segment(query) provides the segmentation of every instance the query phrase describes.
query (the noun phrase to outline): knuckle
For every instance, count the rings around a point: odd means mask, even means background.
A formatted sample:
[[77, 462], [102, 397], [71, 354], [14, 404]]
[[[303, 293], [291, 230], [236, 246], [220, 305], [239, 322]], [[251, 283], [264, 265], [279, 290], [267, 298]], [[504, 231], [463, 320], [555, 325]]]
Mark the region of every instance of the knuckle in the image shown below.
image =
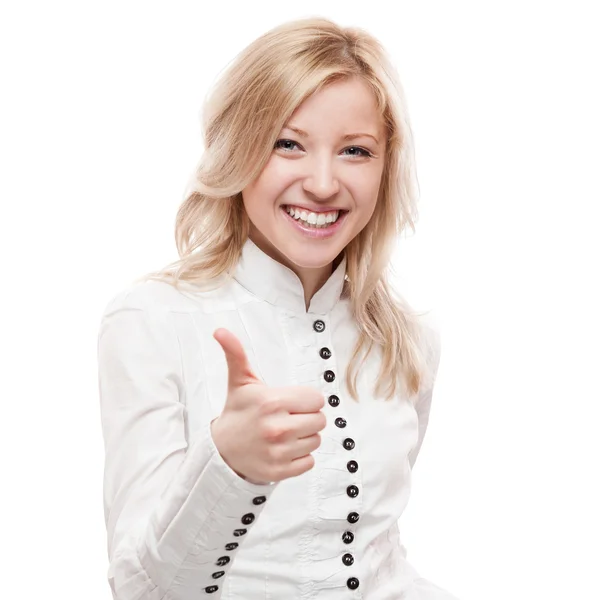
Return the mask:
[[280, 436], [282, 432], [281, 432], [280, 428], [272, 424], [266, 424], [262, 430], [262, 437], [268, 441], [271, 441], [276, 439]]
[[281, 462], [283, 457], [283, 450], [281, 446], [275, 445], [271, 445], [267, 450], [267, 454], [268, 460], [272, 468], [276, 468]]
[[272, 414], [280, 409], [280, 401], [277, 399], [272, 399], [266, 398], [262, 400], [259, 406], [259, 411], [262, 416], [267, 416]]
[[268, 441], [274, 441], [282, 436], [288, 432], [288, 428], [281, 423], [273, 420], [269, 420], [263, 424], [262, 429], [262, 437]]

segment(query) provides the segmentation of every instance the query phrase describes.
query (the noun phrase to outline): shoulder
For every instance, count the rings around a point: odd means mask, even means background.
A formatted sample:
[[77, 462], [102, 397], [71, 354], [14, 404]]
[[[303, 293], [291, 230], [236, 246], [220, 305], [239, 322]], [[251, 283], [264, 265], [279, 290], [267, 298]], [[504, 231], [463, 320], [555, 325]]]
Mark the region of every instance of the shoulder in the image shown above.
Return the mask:
[[439, 356], [441, 349], [441, 323], [438, 315], [433, 309], [424, 313], [419, 317], [420, 331], [420, 335], [424, 347], [429, 357]]
[[165, 282], [150, 280], [139, 282], [133, 282], [121, 289], [113, 293], [105, 307], [104, 314], [109, 314], [114, 311], [123, 309], [140, 310], [162, 307], [166, 308], [171, 305], [174, 298], [175, 289], [169, 284]]
[[202, 290], [195, 286], [185, 282], [181, 282], [178, 287], [168, 282], [154, 279], [147, 279], [142, 281], [135, 281], [114, 293], [106, 303], [102, 312], [102, 317], [107, 317], [116, 312], [127, 310], [133, 310], [158, 313], [189, 313], [201, 311], [217, 296], [227, 292], [227, 286], [217, 286], [210, 290]]
[[441, 345], [442, 329], [439, 315], [433, 309], [426, 312], [420, 313], [418, 319], [418, 342], [424, 363], [425, 389], [432, 387], [436, 378], [441, 356]]
[[113, 294], [102, 312], [97, 332], [97, 355], [100, 380], [107, 386], [115, 382], [134, 381], [137, 377], [140, 381], [153, 381], [169, 379], [179, 382], [183, 381], [183, 368], [181, 342], [171, 308], [178, 306], [177, 290], [167, 283], [153, 280], [133, 283]]
[[431, 304], [419, 302], [415, 303], [403, 294], [395, 279], [387, 282], [394, 305], [397, 311], [403, 314], [406, 319], [411, 345], [421, 354], [421, 358], [429, 363], [438, 361], [441, 348], [441, 324], [439, 316], [435, 308]]

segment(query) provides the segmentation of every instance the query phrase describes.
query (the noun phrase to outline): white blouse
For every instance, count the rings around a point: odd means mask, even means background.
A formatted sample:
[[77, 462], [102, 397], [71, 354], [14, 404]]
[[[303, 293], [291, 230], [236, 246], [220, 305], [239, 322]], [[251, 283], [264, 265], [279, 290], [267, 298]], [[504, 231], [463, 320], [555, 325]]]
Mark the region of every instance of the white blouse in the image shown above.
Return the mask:
[[[347, 393], [344, 373], [359, 333], [346, 300], [340, 298], [346, 267], [345, 258], [306, 308], [301, 281], [291, 270], [269, 257], [248, 239], [233, 278], [213, 292], [187, 284], [184, 292], [160, 281], [137, 282], [115, 295], [103, 312], [98, 338], [99, 389], [105, 450], [104, 502], [109, 563], [107, 578], [116, 600], [198, 600], [205, 598], [231, 600], [354, 600], [457, 600], [454, 596], [420, 577], [406, 559], [406, 551], [400, 540], [398, 521], [409, 499], [412, 470], [427, 428], [433, 383], [420, 393], [416, 406], [400, 395], [389, 401], [373, 396], [373, 384], [379, 371], [378, 353], [373, 352], [358, 374], [358, 404]], [[311, 385], [322, 391], [326, 399], [324, 410], [328, 421], [311, 470], [299, 476], [268, 485], [254, 484], [239, 477], [223, 460], [213, 442], [209, 424], [223, 409], [227, 391], [227, 365], [223, 351], [212, 335], [216, 328], [226, 327], [241, 340], [254, 371], [268, 386]], [[432, 345], [431, 359], [436, 373], [440, 355], [438, 328], [429, 323]]]

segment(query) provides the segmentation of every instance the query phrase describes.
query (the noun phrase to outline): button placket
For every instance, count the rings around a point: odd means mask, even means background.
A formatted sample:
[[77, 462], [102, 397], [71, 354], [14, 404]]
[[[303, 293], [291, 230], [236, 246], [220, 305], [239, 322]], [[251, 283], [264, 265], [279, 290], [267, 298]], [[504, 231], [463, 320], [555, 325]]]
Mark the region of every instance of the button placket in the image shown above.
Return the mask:
[[326, 326], [325, 322], [321, 319], [316, 319], [313, 324], [313, 328], [317, 333], [321, 333], [325, 330]]
[[[323, 371], [323, 378], [326, 383], [331, 384], [336, 380], [336, 373], [330, 365], [325, 365], [329, 367]], [[325, 344], [321, 344], [319, 339], [319, 355], [324, 362], [329, 360], [332, 355], [330, 348]], [[343, 437], [342, 445], [348, 451], [353, 451], [356, 444], [354, 439], [347, 434]], [[360, 490], [358, 486], [354, 484], [349, 484], [346, 489], [346, 493], [348, 497], [353, 499], [358, 497]], [[331, 408], [339, 408], [341, 401], [337, 394], [333, 393], [328, 395], [327, 402]], [[334, 421], [336, 428], [340, 430], [340, 433], [347, 428], [348, 424], [347, 420], [342, 416], [337, 416]], [[317, 334], [322, 334], [326, 329], [326, 323], [321, 319], [317, 319], [313, 324], [313, 328]], [[352, 544], [356, 535], [351, 531], [345, 530], [342, 535], [342, 540], [344, 544]], [[347, 552], [341, 557], [342, 563], [346, 566], [352, 566], [354, 563], [354, 557], [351, 553]], [[359, 587], [359, 579], [355, 577], [351, 577], [347, 579], [346, 584], [349, 589], [354, 590]], [[358, 469], [358, 462], [353, 459], [347, 461], [346, 466], [349, 473], [356, 473]], [[347, 516], [347, 522], [354, 525], [359, 519], [359, 512], [352, 511]]]
[[[352, 475], [359, 470], [359, 462], [353, 457], [356, 446], [356, 442], [351, 432], [346, 433], [347, 431], [345, 420], [344, 421], [344, 426], [340, 428], [340, 432], [344, 436], [341, 443], [344, 450], [350, 453], [350, 457], [344, 457], [345, 465], [347, 472]], [[349, 484], [345, 490], [347, 497], [358, 502], [358, 499], [361, 491], [359, 486], [355, 484]], [[351, 525], [355, 525], [359, 520], [360, 516], [357, 511], [350, 511], [346, 517], [346, 521]], [[351, 578], [355, 580], [352, 585], [356, 585], [356, 588], [349, 585], [350, 589], [357, 589], [359, 581], [357, 578]], [[346, 540], [350, 537], [353, 542], [354, 534], [350, 531], [346, 531], [352, 536], [346, 536]], [[346, 559], [342, 559], [345, 565], [350, 566]]]
[[326, 347], [322, 347], [319, 352], [320, 357], [325, 360], [329, 359], [331, 357], [331, 353], [330, 349]]
[[347, 580], [347, 587], [352, 590], [354, 590], [358, 588], [360, 583], [357, 577], [352, 577]]

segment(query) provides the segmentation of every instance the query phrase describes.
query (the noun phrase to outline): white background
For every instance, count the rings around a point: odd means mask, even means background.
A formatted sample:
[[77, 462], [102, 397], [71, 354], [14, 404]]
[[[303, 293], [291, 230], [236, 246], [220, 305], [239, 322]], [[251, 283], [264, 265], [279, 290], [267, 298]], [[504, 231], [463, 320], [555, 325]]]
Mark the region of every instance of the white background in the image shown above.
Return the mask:
[[401, 523], [409, 560], [421, 574], [465, 600], [600, 599], [599, 440], [599, 243], [600, 163], [599, 23], [594, 2], [398, 2], [222, 2], [178, 1], [14, 2], [0, 7], [0, 168], [2, 291], [1, 331], [3, 416], [0, 422], [2, 490], [2, 595], [13, 600], [40, 598], [110, 600], [102, 502], [103, 455], [96, 373], [96, 339], [100, 314], [109, 299], [133, 279], [176, 258], [173, 230], [176, 210], [201, 151], [199, 110], [219, 71], [251, 40], [284, 20], [313, 15], [329, 16], [343, 25], [360, 25], [378, 37], [392, 55], [405, 88], [417, 149], [421, 215], [416, 234], [402, 241], [396, 262], [406, 294], [418, 307], [435, 308], [442, 327], [443, 352], [428, 433], [414, 472], [414, 491]]

